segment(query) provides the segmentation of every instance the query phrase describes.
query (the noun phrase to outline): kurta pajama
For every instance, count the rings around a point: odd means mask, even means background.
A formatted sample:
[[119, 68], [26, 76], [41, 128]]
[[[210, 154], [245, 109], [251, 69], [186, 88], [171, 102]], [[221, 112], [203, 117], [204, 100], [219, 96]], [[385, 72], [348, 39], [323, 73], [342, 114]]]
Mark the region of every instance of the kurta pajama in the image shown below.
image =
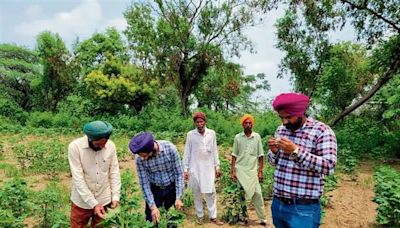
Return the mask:
[[217, 218], [215, 182], [215, 170], [219, 165], [218, 152], [216, 140], [216, 135], [213, 130], [205, 128], [204, 136], [195, 129], [187, 133], [183, 162], [185, 171], [189, 172], [189, 186], [192, 190], [194, 195], [194, 202], [198, 218], [199, 217], [203, 217], [203, 210], [202, 195], [205, 194], [205, 197], [209, 215], [210, 218]]
[[233, 151], [232, 156], [236, 157], [235, 169], [236, 175], [240, 184], [244, 188], [246, 200], [251, 201], [255, 207], [257, 215], [260, 220], [265, 220], [266, 216], [264, 206], [264, 201], [262, 195], [261, 187], [259, 183], [258, 176], [258, 159], [264, 155], [262, 145], [261, 138], [259, 134], [254, 132], [248, 138], [243, 132], [236, 135], [234, 140]]

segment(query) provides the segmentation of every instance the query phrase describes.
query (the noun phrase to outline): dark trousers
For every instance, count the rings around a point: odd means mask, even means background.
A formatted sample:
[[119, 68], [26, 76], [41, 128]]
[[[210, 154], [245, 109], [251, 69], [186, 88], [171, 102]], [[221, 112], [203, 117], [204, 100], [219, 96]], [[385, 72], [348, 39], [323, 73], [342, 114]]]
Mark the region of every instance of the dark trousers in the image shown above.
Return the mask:
[[[158, 208], [163, 207], [167, 210], [175, 203], [176, 197], [175, 182], [173, 182], [173, 183], [167, 186], [163, 187], [159, 187], [155, 185], [151, 184], [151, 190], [153, 194], [155, 203], [157, 207]], [[146, 202], [145, 215], [146, 213], [146, 220], [152, 222], [151, 211], [149, 206]]]

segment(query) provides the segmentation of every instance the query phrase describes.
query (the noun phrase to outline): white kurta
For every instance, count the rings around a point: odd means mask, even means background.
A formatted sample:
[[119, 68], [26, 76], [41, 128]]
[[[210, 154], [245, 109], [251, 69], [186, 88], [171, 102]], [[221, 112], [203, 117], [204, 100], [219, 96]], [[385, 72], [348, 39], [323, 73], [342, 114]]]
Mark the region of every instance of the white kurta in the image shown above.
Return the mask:
[[188, 132], [185, 145], [184, 157], [183, 158], [184, 170], [189, 172], [189, 185], [192, 188], [199, 188], [201, 193], [211, 193], [215, 192], [215, 168], [219, 166], [219, 162], [215, 131], [205, 128], [205, 132], [203, 136], [195, 129]]

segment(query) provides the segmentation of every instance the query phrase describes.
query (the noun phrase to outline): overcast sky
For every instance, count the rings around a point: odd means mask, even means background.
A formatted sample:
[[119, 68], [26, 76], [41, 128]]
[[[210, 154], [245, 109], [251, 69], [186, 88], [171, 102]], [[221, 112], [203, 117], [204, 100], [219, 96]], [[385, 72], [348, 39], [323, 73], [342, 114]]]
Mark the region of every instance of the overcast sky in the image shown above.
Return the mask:
[[[88, 39], [95, 32], [104, 32], [107, 27], [113, 26], [122, 31], [126, 26], [126, 22], [123, 16], [123, 13], [131, 3], [131, 0], [0, 0], [0, 43], [12, 43], [25, 46], [32, 48], [35, 46], [35, 38], [42, 31], [49, 30], [55, 33], [59, 33], [69, 48], [73, 42], [78, 36], [80, 40]], [[282, 92], [287, 92], [291, 90], [291, 85], [287, 79], [277, 79], [278, 65], [284, 54], [275, 47], [276, 43], [276, 29], [273, 25], [279, 17], [283, 15], [283, 10], [270, 12], [264, 16], [264, 23], [247, 31], [249, 38], [254, 42], [257, 53], [253, 54], [247, 52], [243, 52], [241, 58], [234, 61], [243, 66], [245, 74], [250, 74], [265, 73], [271, 85], [271, 91], [261, 95], [266, 98], [271, 98]], [[340, 39], [348, 37], [352, 38], [352, 34], [344, 33], [334, 35]]]

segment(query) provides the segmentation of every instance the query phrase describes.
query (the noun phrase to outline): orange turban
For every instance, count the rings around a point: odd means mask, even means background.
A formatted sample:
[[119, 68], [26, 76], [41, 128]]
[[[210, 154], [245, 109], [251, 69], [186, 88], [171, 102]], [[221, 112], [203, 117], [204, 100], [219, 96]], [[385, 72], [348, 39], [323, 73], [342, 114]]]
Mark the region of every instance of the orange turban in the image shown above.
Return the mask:
[[253, 116], [249, 114], [245, 114], [242, 118], [241, 116], [240, 122], [242, 126], [243, 124], [246, 120], [250, 120], [254, 126], [255, 122], [255, 120]]

